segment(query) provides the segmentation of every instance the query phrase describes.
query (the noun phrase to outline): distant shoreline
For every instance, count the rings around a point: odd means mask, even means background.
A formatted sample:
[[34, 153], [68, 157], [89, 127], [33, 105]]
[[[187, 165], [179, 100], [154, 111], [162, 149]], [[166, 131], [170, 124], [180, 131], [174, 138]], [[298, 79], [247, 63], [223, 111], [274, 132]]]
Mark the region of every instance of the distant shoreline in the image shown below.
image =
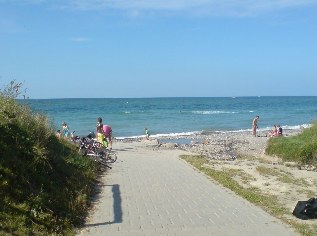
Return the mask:
[[[136, 138], [116, 139], [117, 142], [133, 143], [134, 142], [142, 142], [150, 148], [159, 149], [179, 149], [205, 156], [206, 158], [223, 160], [234, 159], [239, 155], [261, 156], [265, 154], [265, 150], [267, 142], [270, 138], [267, 134], [268, 132], [262, 131], [257, 133], [257, 137], [254, 137], [248, 130], [243, 132], [233, 132], [219, 133], [201, 134], [197, 134], [182, 136], [182, 135], [170, 137], [163, 136], [161, 137], [150, 137], [150, 140], [147, 140], [143, 137]], [[284, 137], [292, 136], [300, 133], [304, 129], [291, 129], [284, 131]], [[114, 142], [114, 149], [116, 148], [116, 144]]]
[[[251, 128], [250, 130], [225, 131], [221, 131], [199, 132], [178, 133], [172, 134], [161, 134], [151, 135], [150, 138], [152, 140], [177, 140], [185, 139], [194, 140], [202, 140], [219, 135], [220, 136], [239, 136], [244, 135], [248, 136], [248, 135], [252, 136], [251, 132]], [[296, 126], [296, 128], [288, 129], [283, 129], [284, 136], [287, 136], [295, 134], [300, 132], [306, 128], [307, 128], [311, 125], [308, 125], [304, 126]], [[114, 137], [115, 140], [120, 141], [139, 141], [145, 138], [145, 135], [139, 135], [141, 136], [121, 137]], [[257, 132], [257, 136], [262, 137], [266, 137], [268, 133], [271, 129], [267, 128], [269, 129], [261, 129], [261, 130]]]

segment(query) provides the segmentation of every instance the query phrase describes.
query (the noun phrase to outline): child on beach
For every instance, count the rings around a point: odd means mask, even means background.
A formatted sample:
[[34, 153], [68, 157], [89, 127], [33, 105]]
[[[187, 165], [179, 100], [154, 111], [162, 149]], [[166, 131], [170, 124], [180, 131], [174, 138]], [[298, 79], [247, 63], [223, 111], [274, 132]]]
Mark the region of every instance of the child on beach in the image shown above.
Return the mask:
[[68, 125], [64, 122], [63, 121], [62, 126], [63, 136], [66, 138], [70, 137], [69, 136], [69, 129]]
[[148, 129], [146, 128], [144, 128], [145, 132], [145, 137], [148, 141], [150, 136]]

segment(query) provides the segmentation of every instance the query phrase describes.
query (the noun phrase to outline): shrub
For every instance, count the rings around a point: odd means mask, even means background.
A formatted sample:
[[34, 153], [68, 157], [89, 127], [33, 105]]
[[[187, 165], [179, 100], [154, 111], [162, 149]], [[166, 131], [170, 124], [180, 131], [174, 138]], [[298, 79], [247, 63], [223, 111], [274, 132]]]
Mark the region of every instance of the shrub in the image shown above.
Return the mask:
[[299, 148], [297, 159], [301, 161], [299, 162], [302, 164], [308, 164], [315, 163], [317, 160], [316, 156], [317, 148], [317, 140], [313, 140], [310, 142], [305, 144]]
[[268, 144], [266, 149], [266, 153], [270, 155], [275, 155], [281, 157], [285, 161], [295, 161], [301, 164], [310, 164], [316, 162], [317, 148], [317, 124], [313, 124], [311, 127], [306, 129], [301, 133], [295, 136], [290, 137], [272, 138], [268, 141]]
[[27, 106], [19, 104], [15, 99], [16, 95], [11, 88], [21, 88], [11, 83], [8, 90], [0, 91], [0, 209], [0, 234], [28, 235], [67, 234], [71, 231], [73, 226], [81, 224], [85, 217], [89, 203], [89, 197], [93, 194], [94, 186], [97, 176], [97, 165], [89, 159], [79, 156], [76, 147], [67, 141], [58, 139], [54, 133], [54, 128], [45, 115], [35, 113]]

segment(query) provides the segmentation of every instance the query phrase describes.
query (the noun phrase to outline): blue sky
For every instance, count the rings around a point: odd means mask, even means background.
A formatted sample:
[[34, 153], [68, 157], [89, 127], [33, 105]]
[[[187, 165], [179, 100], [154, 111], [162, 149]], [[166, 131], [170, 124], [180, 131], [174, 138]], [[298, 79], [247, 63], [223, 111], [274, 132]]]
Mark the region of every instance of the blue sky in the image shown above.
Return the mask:
[[0, 0], [0, 85], [3, 86], [13, 79], [23, 83], [30, 98], [156, 97], [207, 97], [230, 96], [267, 96], [292, 95], [296, 96], [317, 95], [317, 0], [143, 0]]

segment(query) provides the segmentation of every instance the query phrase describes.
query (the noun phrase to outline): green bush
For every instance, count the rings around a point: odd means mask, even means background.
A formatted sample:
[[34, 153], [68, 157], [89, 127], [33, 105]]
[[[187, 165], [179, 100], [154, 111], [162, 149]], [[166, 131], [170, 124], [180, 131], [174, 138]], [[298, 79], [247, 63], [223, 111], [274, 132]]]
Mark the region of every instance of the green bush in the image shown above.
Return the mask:
[[317, 150], [317, 140], [313, 140], [310, 142], [305, 144], [299, 148], [297, 159], [299, 159], [302, 165], [303, 164], [308, 164], [317, 162], [316, 154]]
[[269, 139], [268, 144], [266, 149], [266, 153], [270, 155], [275, 155], [281, 157], [285, 161], [293, 161], [297, 162], [301, 164], [312, 164], [316, 163], [317, 151], [317, 124], [313, 124], [311, 127], [306, 129], [302, 132], [296, 136], [288, 137], [273, 138]]
[[89, 198], [93, 193], [98, 171], [96, 163], [87, 158], [78, 155], [77, 147], [65, 140], [58, 139], [54, 133], [54, 127], [44, 115], [33, 113], [29, 107], [19, 104], [14, 98], [13, 93], [5, 93], [1, 91], [0, 96], [0, 218], [0, 234], [29, 235], [43, 235], [54, 234], [58, 235], [71, 234], [72, 228], [82, 223], [85, 217], [89, 203]]

